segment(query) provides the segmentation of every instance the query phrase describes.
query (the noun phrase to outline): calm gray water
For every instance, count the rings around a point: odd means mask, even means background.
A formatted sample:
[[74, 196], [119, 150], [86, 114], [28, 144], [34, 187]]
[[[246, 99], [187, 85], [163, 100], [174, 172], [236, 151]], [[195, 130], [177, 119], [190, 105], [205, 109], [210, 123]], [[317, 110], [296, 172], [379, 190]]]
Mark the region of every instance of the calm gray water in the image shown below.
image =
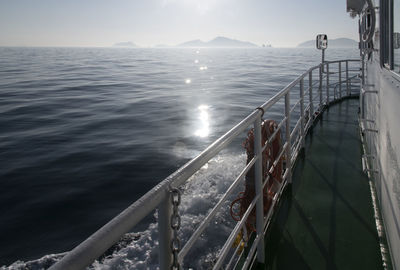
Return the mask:
[[[80, 48], [0, 48], [0, 265], [9, 265], [17, 260], [28, 261], [50, 254], [67, 251], [79, 243], [184, 163], [195, 156], [208, 145], [303, 72], [320, 61], [320, 52], [313, 49], [137, 49]], [[358, 58], [357, 50], [327, 49], [327, 59]], [[239, 141], [232, 151], [239, 155], [243, 152]], [[234, 156], [227, 160], [232, 163], [239, 162]], [[215, 170], [227, 170], [222, 165]]]

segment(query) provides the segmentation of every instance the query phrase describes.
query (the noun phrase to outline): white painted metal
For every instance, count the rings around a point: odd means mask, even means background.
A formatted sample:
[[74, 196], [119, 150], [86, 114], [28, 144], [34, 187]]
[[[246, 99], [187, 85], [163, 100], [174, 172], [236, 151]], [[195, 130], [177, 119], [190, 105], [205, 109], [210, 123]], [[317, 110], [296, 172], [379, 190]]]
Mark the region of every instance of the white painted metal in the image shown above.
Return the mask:
[[376, 90], [364, 90], [365, 86], [361, 88], [360, 104], [361, 118], [364, 119], [365, 117], [365, 95], [368, 94], [378, 94], [378, 91]]
[[305, 136], [304, 129], [305, 125], [304, 120], [305, 117], [304, 112], [304, 80], [303, 78], [300, 82], [300, 110], [301, 128], [300, 132], [301, 140], [301, 147], [304, 147], [305, 143]]
[[326, 72], [327, 70], [326, 75], [326, 104], [329, 104], [330, 100], [329, 95], [329, 87], [330, 89], [329, 80], [330, 74], [329, 67], [329, 63], [327, 63], [326, 68]]
[[[182, 186], [187, 180], [235, 139], [251, 126], [255, 125], [257, 141], [261, 140], [259, 128], [262, 115], [261, 109], [266, 112], [279, 101], [285, 99], [285, 116], [278, 126], [279, 131], [285, 124], [285, 135], [281, 152], [278, 158], [273, 162], [275, 166], [284, 153], [286, 157], [286, 169], [283, 176], [283, 186], [292, 182], [291, 177], [292, 159], [296, 157], [302, 143], [297, 143], [292, 154], [292, 135], [299, 130], [297, 140], [303, 138], [313, 120], [312, 116], [307, 123], [304, 123], [304, 78], [308, 76], [310, 86], [308, 90], [310, 115], [313, 116], [314, 106], [312, 72], [318, 70], [320, 79], [315, 82], [319, 84], [319, 104], [315, 104], [320, 111], [324, 108], [322, 89], [322, 64], [310, 69], [300, 76], [262, 105], [259, 109], [254, 111], [225, 134], [213, 143], [199, 155], [187, 163], [160, 183], [147, 193], [70, 252], [61, 260], [49, 269], [83, 269], [89, 265], [122, 237], [151, 212], [159, 208], [159, 227], [160, 237], [159, 241], [160, 255], [160, 269], [169, 269], [171, 265], [171, 254], [168, 254], [171, 239], [170, 218], [171, 212], [170, 189]], [[226, 258], [237, 235], [244, 225], [247, 218], [255, 205], [259, 205], [257, 212], [257, 227], [258, 235], [250, 250], [256, 252], [258, 261], [264, 262], [263, 239], [260, 227], [264, 232], [264, 224], [268, 224], [268, 218], [272, 216], [273, 207], [264, 221], [262, 202], [263, 197], [260, 192], [266, 184], [266, 180], [262, 183], [261, 151], [266, 149], [264, 145], [261, 149], [261, 144], [256, 143], [257, 148], [255, 157], [242, 171], [221, 199], [201, 224], [179, 254], [179, 261], [183, 261], [185, 256], [205, 228], [210, 222], [230, 193], [240, 182], [254, 163], [255, 163], [258, 180], [256, 184], [259, 193], [255, 197], [241, 220], [232, 231], [225, 244], [221, 249], [214, 269], [218, 269], [223, 266]], [[300, 101], [301, 113], [295, 127], [291, 129], [292, 112], [290, 94], [294, 89], [300, 83]], [[351, 94], [349, 84], [349, 62], [358, 64], [359, 60], [342, 60], [344, 61], [325, 62], [329, 76], [329, 64], [346, 62], [346, 84], [347, 95]], [[327, 97], [329, 97], [329, 77], [327, 77]], [[250, 258], [255, 254], [249, 253]], [[273, 134], [274, 138], [278, 131]]]
[[338, 65], [339, 65], [338, 69], [340, 70], [338, 72], [339, 76], [339, 98], [343, 97], [342, 96], [342, 75], [341, 62], [339, 62]]
[[[361, 43], [362, 53], [362, 90], [360, 100], [361, 111], [360, 122], [361, 132], [369, 128], [376, 130], [371, 132], [364, 132], [361, 137], [365, 156], [371, 157], [367, 160], [364, 156], [364, 162], [369, 176], [376, 216], [382, 215], [383, 223], [376, 218], [379, 237], [381, 241], [381, 253], [384, 267], [388, 269], [400, 269], [400, 159], [400, 123], [399, 119], [400, 111], [400, 74], [393, 64], [399, 50], [394, 48], [396, 44], [393, 39], [394, 32], [393, 25], [399, 22], [399, 14], [397, 9], [393, 7], [393, 3], [399, 3], [395, 1], [374, 1], [375, 11], [379, 12], [380, 22], [377, 26], [376, 31], [372, 32], [360, 26], [360, 41], [368, 34], [371, 38], [371, 44]], [[359, 10], [360, 17], [364, 18], [372, 11], [373, 17], [375, 12], [371, 9]], [[365, 1], [371, 7], [373, 1]], [[379, 205], [381, 213], [379, 213], [377, 205]]]
[[348, 66], [349, 62], [347, 61], [345, 61], [346, 65], [346, 89], [347, 95], [350, 95], [349, 84], [349, 73]]
[[255, 164], [256, 160], [254, 157], [246, 166], [235, 180], [224, 194], [223, 196], [201, 223], [197, 229], [190, 238], [180, 252], [179, 256], [179, 260], [182, 261], [185, 256], [190, 249], [209, 223], [210, 223], [211, 219], [217, 214], [217, 212], [221, 207], [227, 198], [241, 182], [240, 182], [245, 176], [252, 166]]
[[319, 90], [318, 88], [319, 94], [319, 103], [318, 110], [321, 111], [321, 107], [323, 106], [323, 96], [322, 92], [323, 76], [323, 72], [322, 74], [323, 70], [322, 69], [323, 65], [322, 64], [319, 68]]
[[309, 95], [309, 106], [310, 106], [309, 110], [310, 120], [313, 117], [314, 113], [313, 96], [313, 90], [312, 75], [313, 75], [312, 71], [310, 72], [309, 73], [309, 91], [308, 89]]
[[290, 113], [290, 92], [287, 92], [285, 96], [285, 108], [286, 126], [285, 131], [287, 147], [286, 150], [286, 166], [288, 173], [288, 182], [291, 183], [292, 183], [290, 168], [291, 168], [291, 145], [290, 118], [291, 120]]
[[214, 269], [220, 269], [222, 266], [223, 262], [226, 257], [228, 252], [232, 245], [235, 240], [236, 237], [245, 224], [245, 222], [253, 209], [255, 207], [256, 203], [259, 198], [259, 195], [256, 195], [252, 202], [250, 204], [243, 217], [241, 221], [237, 223], [221, 250], [218, 256], [218, 259], [213, 268]]
[[160, 266], [160, 270], [169, 270], [172, 263], [171, 243], [172, 235], [171, 219], [172, 209], [171, 198], [171, 194], [168, 194], [165, 198], [163, 202], [159, 206], [159, 217], [158, 221], [159, 239], [159, 248], [160, 252], [159, 258]]
[[260, 237], [260, 240], [257, 246], [258, 253], [257, 254], [257, 259], [259, 263], [264, 263], [265, 257], [263, 236], [264, 224], [264, 210], [262, 181], [263, 181], [262, 155], [261, 146], [262, 142], [261, 135], [262, 137], [261, 130], [261, 116], [256, 119], [254, 123], [254, 152], [257, 159], [255, 166], [255, 177], [254, 182], [256, 195], [259, 199], [256, 206], [256, 225], [257, 237]]
[[300, 118], [296, 123], [294, 127], [291, 131], [290, 135], [290, 139], [292, 142], [295, 137], [296, 133], [298, 130], [300, 126], [301, 120], [300, 122]]

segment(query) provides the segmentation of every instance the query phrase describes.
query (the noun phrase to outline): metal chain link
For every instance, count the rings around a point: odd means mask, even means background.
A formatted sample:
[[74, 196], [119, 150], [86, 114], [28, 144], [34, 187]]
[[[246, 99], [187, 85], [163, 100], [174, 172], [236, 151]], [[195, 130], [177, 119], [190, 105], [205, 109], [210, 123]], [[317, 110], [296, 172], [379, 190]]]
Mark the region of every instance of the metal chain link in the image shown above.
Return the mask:
[[173, 262], [171, 268], [171, 270], [180, 270], [181, 268], [178, 260], [178, 256], [181, 246], [181, 245], [180, 241], [178, 237], [178, 230], [180, 229], [181, 221], [181, 217], [179, 216], [178, 209], [179, 204], [180, 206], [181, 198], [181, 193], [179, 189], [177, 188], [172, 188], [171, 191], [171, 198], [173, 207], [173, 211], [171, 217], [171, 227], [173, 231], [173, 237], [171, 243], [171, 249], [173, 257]]

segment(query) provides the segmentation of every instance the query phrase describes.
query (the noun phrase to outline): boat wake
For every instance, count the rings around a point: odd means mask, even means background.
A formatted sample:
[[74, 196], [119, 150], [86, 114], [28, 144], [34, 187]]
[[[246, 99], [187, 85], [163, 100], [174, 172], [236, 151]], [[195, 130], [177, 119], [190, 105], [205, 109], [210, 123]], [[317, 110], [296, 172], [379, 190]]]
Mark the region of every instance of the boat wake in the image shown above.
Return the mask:
[[21, 261], [17, 261], [8, 267], [4, 266], [0, 267], [0, 270], [40, 270], [49, 268], [52, 265], [61, 259], [66, 253], [67, 252], [63, 253], [46, 255], [39, 259], [26, 262]]
[[[245, 165], [246, 161], [245, 154], [234, 155], [230, 154], [221, 154], [200, 169], [182, 188], [182, 198], [179, 210], [181, 217], [181, 228], [178, 234], [183, 247], [194, 231], [223, 195]], [[156, 223], [150, 223], [146, 230], [126, 234], [117, 244], [112, 247], [100, 258], [91, 265], [89, 269], [103, 270], [114, 269], [158, 269], [158, 228]], [[229, 213], [230, 203], [243, 187], [239, 186], [238, 191], [232, 193], [232, 197], [225, 201], [221, 209], [212, 220], [208, 227], [201, 235], [184, 260], [184, 268], [203, 269], [210, 269], [214, 263], [221, 248], [235, 224]], [[46, 269], [63, 257], [65, 253], [48, 255], [37, 260], [25, 262], [18, 261], [7, 267], [3, 266], [0, 270], [37, 270]], [[157, 218], [158, 214], [156, 210], [153, 217]]]

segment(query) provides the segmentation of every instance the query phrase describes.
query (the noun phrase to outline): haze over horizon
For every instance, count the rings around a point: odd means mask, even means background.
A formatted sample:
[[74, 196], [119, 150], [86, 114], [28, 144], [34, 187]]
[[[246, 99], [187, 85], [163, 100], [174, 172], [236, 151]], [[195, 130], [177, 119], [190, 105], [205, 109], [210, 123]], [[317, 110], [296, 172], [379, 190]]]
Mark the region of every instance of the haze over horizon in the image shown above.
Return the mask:
[[132, 42], [142, 47], [154, 46], [159, 44], [174, 45], [197, 39], [208, 41], [216, 37], [221, 36], [257, 44], [271, 44], [275, 47], [296, 47], [299, 43], [312, 39], [319, 33], [326, 33], [330, 39], [345, 37], [358, 40], [357, 19], [351, 19], [346, 12], [346, 1], [314, 0], [285, 0], [281, 1], [263, 0], [151, 0], [144, 1], [134, 0], [89, 0], [85, 1], [73, 0], [66, 1], [56, 0], [16, 0], [10, 1], [0, 0], [0, 46], [49, 46], [108, 47], [119, 42]]

